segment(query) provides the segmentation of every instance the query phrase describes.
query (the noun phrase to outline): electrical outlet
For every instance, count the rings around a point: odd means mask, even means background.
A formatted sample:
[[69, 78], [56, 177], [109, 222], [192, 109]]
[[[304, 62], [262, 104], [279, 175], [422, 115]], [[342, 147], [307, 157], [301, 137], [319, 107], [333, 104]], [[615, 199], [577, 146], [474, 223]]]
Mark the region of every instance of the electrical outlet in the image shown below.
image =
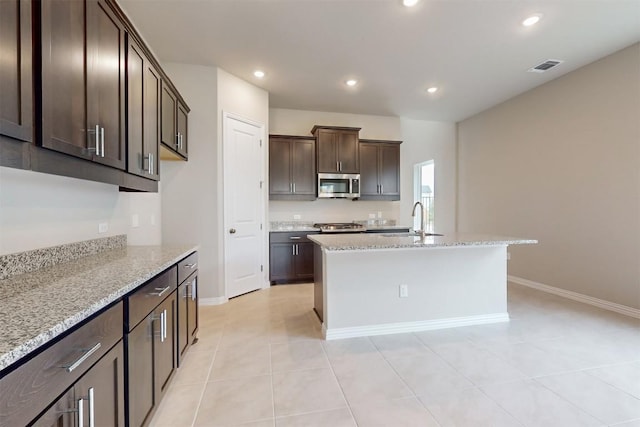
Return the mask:
[[109, 227], [108, 228], [108, 223], [104, 222], [106, 223], [99, 223], [98, 232], [101, 233], [105, 233], [107, 232]]
[[408, 297], [408, 285], [404, 284], [401, 284], [399, 287], [399, 296], [400, 298], [404, 298]]
[[137, 214], [133, 214], [131, 220], [131, 226], [132, 228], [136, 228], [139, 227], [139, 215]]
[[369, 213], [368, 217], [370, 218], [368, 219], [374, 219], [376, 218], [376, 214], [374, 213]]
[[301, 219], [301, 215], [299, 214], [294, 214], [293, 217], [294, 220], [299, 220]]

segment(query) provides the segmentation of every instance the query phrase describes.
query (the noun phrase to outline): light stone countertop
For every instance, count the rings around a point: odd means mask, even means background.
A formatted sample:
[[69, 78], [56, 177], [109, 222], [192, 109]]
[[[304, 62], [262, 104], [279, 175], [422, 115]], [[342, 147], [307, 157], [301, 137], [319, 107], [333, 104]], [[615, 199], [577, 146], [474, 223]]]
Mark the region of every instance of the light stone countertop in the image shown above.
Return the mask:
[[443, 236], [427, 236], [423, 242], [419, 236], [392, 236], [374, 233], [370, 234], [362, 233], [354, 234], [309, 235], [309, 239], [318, 244], [326, 251], [359, 251], [387, 249], [426, 248], [464, 246], [493, 246], [523, 244], [536, 244], [538, 240], [521, 238], [500, 236], [483, 234], [449, 233]]
[[142, 284], [197, 250], [196, 246], [169, 247], [165, 246], [129, 246], [121, 249], [110, 250], [25, 274], [16, 275], [0, 281], [0, 371], [100, 310], [119, 299]]

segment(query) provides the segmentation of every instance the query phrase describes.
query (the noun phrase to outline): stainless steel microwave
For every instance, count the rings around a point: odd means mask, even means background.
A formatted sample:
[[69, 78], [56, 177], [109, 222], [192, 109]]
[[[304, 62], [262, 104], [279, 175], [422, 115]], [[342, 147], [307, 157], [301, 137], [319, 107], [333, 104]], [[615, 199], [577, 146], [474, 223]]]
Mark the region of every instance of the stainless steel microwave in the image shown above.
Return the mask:
[[318, 173], [318, 198], [360, 198], [360, 174], [340, 174]]

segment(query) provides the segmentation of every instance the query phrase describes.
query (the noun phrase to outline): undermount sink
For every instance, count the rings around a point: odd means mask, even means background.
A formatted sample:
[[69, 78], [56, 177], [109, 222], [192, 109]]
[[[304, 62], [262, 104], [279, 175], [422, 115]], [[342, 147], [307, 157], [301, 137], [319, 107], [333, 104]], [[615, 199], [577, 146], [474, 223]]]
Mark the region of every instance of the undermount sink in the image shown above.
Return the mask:
[[[418, 232], [402, 232], [400, 233], [382, 233], [381, 236], [384, 237], [420, 237], [420, 233]], [[425, 233], [425, 237], [438, 236], [443, 236], [443, 234], [431, 233]]]

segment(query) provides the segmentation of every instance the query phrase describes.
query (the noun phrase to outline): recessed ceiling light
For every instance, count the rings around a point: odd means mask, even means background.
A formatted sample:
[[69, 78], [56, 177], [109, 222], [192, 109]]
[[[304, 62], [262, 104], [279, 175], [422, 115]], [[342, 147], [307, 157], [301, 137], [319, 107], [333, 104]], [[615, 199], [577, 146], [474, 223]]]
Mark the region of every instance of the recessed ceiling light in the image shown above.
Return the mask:
[[528, 17], [522, 21], [522, 25], [527, 27], [532, 26], [539, 22], [542, 17], [542, 14], [535, 14]]
[[260, 70], [257, 70], [253, 73], [255, 77], [259, 78], [263, 78], [265, 76], [265, 72], [264, 72]]
[[346, 84], [347, 85], [351, 87], [352, 87], [358, 84], [357, 80], [353, 79], [350, 79], [345, 82]]
[[403, 5], [406, 7], [411, 7], [416, 5], [419, 1], [420, 0], [403, 0]]
[[438, 91], [438, 87], [429, 87], [427, 90], [428, 93], [432, 94]]

